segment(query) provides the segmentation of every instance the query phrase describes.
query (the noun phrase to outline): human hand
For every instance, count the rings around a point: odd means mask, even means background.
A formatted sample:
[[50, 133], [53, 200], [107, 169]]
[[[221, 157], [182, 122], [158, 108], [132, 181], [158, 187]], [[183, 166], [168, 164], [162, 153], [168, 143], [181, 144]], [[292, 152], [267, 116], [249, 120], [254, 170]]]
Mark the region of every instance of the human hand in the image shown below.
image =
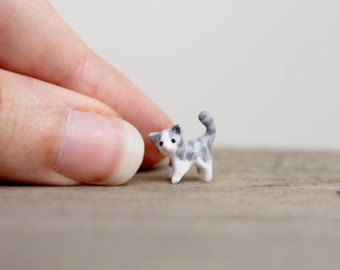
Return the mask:
[[143, 157], [144, 146], [140, 134], [144, 137], [145, 153], [142, 166], [149, 167], [162, 158], [147, 139], [148, 133], [171, 126], [171, 122], [164, 112], [159, 108], [120, 73], [92, 52], [63, 22], [46, 0], [0, 0], [0, 156], [0, 179], [24, 183], [60, 185], [72, 185], [80, 183], [111, 185], [123, 183], [130, 179], [139, 167]]

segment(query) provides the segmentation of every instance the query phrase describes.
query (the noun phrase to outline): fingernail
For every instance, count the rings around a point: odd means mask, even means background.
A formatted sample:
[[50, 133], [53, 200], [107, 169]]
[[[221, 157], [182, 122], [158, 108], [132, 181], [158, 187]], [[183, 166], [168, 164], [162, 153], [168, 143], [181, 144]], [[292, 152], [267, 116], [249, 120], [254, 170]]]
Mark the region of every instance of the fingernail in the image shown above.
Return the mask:
[[64, 131], [64, 136], [61, 145], [55, 168], [57, 172], [75, 180], [87, 183], [109, 185], [118, 185], [126, 182], [134, 175], [142, 162], [144, 151], [144, 145], [142, 137], [136, 129], [132, 125], [121, 119], [116, 117], [106, 116], [94, 113], [73, 110], [69, 112]]

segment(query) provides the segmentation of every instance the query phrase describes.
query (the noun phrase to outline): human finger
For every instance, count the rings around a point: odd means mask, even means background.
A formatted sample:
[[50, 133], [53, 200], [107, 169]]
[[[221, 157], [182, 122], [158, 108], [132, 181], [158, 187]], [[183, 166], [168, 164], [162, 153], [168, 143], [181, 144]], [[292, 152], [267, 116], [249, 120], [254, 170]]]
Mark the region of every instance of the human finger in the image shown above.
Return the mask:
[[164, 129], [171, 126], [171, 122], [168, 116], [122, 74], [91, 51], [66, 25], [46, 0], [18, 0], [12, 1], [0, 0], [0, 50], [0, 67], [18, 73], [22, 74], [64, 87], [95, 98], [109, 105], [127, 121], [133, 124], [140, 132], [144, 138], [145, 148], [144, 166], [150, 166], [161, 159], [160, 155], [148, 140], [147, 136], [150, 132]]
[[144, 146], [142, 138], [138, 131], [130, 124], [119, 117], [109, 106], [94, 99], [54, 85], [31, 78], [6, 71], [0, 69], [0, 179], [24, 183], [60, 185], [72, 185], [82, 183], [105, 185], [115, 185], [125, 183], [133, 176], [142, 162]]

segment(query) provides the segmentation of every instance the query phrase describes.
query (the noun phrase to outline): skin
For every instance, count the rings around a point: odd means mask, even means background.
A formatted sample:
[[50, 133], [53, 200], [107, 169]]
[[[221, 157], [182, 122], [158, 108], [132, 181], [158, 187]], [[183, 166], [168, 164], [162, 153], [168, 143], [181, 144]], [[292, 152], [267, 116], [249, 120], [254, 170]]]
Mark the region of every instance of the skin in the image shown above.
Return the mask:
[[[167, 115], [122, 74], [99, 57], [82, 42], [62, 20], [47, 1], [41, 0], [0, 0], [0, 123], [9, 127], [13, 126], [23, 128], [31, 121], [41, 121], [41, 128], [53, 128], [53, 124], [44, 123], [44, 116], [52, 114], [65, 113], [65, 108], [75, 108], [120, 117], [135, 126], [142, 135], [145, 143], [145, 152], [142, 167], [148, 168], [162, 159], [159, 152], [152, 146], [147, 136], [151, 131], [167, 129], [172, 124]], [[11, 169], [1, 163], [7, 160], [7, 155], [14, 156], [25, 148], [24, 137], [18, 145], [17, 133], [8, 128], [8, 134], [0, 130], [0, 146], [2, 150], [0, 156], [0, 176], [5, 175], [8, 179], [13, 178], [17, 182], [30, 182], [15, 175], [15, 171], [24, 166], [19, 162], [12, 162]], [[29, 158], [40, 159], [44, 156], [44, 162], [48, 162], [48, 157], [57, 150], [43, 147], [41, 153], [37, 151]], [[54, 145], [55, 136], [46, 135], [43, 140], [45, 145]], [[15, 117], [19, 112], [25, 110], [25, 117]], [[41, 105], [37, 108], [35, 104], [38, 99]], [[49, 180], [38, 182], [48, 184]], [[53, 99], [53, 105], [49, 100]]]

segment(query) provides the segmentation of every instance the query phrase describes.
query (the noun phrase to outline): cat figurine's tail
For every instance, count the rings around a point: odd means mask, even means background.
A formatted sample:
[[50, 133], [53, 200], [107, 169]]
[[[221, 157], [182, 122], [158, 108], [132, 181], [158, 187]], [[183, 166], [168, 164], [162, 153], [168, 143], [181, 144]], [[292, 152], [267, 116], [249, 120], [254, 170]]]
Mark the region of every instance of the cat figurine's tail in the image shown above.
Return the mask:
[[203, 136], [210, 137], [212, 141], [213, 141], [215, 137], [216, 129], [215, 124], [213, 119], [208, 112], [204, 111], [201, 111], [198, 117], [199, 119], [206, 128], [206, 132]]

